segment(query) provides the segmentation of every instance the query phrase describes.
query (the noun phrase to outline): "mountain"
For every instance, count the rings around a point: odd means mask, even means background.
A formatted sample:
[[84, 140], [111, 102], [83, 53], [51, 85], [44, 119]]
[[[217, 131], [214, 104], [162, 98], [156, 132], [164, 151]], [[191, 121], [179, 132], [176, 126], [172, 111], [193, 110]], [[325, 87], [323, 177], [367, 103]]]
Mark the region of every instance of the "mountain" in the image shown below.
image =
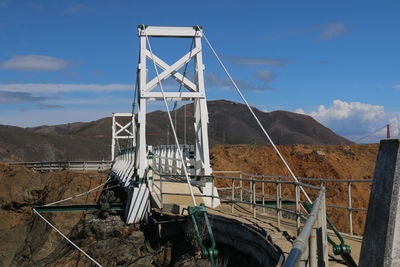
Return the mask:
[[75, 135], [65, 134], [66, 135], [56, 134], [38, 133], [31, 130], [13, 126], [0, 125], [0, 161], [62, 161], [85, 160], [108, 160], [110, 157], [110, 145], [104, 140], [93, 138], [87, 138]]
[[[23, 128], [12, 126], [0, 126], [0, 160], [7, 161], [40, 161], [63, 160], [94, 160], [109, 159], [111, 139], [111, 118], [107, 117], [87, 123], [81, 122], [49, 126], [41, 126], [30, 128]], [[258, 144], [262, 145], [269, 144], [256, 122], [245, 105], [225, 100], [217, 100], [207, 102], [209, 114], [209, 137], [210, 145], [221, 144]], [[352, 143], [350, 141], [336, 134], [313, 119], [309, 116], [285, 111], [263, 112], [253, 107], [254, 112], [259, 118], [274, 142], [281, 145], [302, 144], [320, 144], [329, 145], [338, 144], [343, 145]], [[172, 132], [169, 128], [168, 118], [166, 112], [160, 111], [155, 111], [147, 114], [147, 137], [148, 143], [153, 145], [174, 143]], [[177, 121], [177, 132], [180, 143], [184, 143], [185, 129], [186, 124], [186, 140], [189, 144], [194, 142], [194, 131], [193, 104], [188, 104], [172, 112], [173, 119]]]

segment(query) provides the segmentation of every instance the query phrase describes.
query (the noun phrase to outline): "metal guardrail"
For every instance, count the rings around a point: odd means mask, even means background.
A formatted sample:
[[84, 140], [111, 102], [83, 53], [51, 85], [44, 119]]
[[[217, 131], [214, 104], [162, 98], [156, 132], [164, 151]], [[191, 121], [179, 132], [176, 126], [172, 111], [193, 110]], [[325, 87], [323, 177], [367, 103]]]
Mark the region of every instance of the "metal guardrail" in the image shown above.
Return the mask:
[[68, 170], [75, 171], [105, 171], [110, 169], [112, 165], [112, 161], [69, 161], [61, 162], [57, 161], [55, 162], [10, 162], [7, 164], [14, 165], [25, 166], [36, 170], [43, 171]]
[[[262, 214], [265, 215], [265, 210], [269, 209], [275, 211], [277, 221], [279, 226], [282, 219], [294, 221], [298, 235], [293, 247], [295, 255], [290, 256], [293, 263], [297, 263], [300, 259], [314, 264], [309, 266], [317, 266], [316, 264], [323, 263], [327, 266], [328, 262], [327, 228], [326, 223], [325, 190], [324, 186], [318, 186], [307, 184], [301, 182], [278, 180], [265, 180], [241, 177], [213, 176], [194, 176], [193, 183], [203, 184], [206, 181], [210, 181], [214, 184], [215, 179], [224, 180], [231, 183], [231, 187], [217, 188], [219, 196], [209, 195], [199, 195], [197, 196], [211, 198], [211, 203], [217, 198], [222, 202], [231, 203], [231, 213], [235, 213], [235, 205], [245, 204], [251, 207], [253, 217], [257, 217]], [[163, 196], [168, 195], [189, 196], [189, 194], [183, 193], [167, 193], [163, 192], [163, 183], [168, 181], [179, 182], [186, 182], [181, 175], [162, 174], [154, 171], [156, 175], [152, 176], [151, 183], [152, 191], [158, 190], [157, 200], [163, 208]], [[309, 215], [302, 207], [301, 194], [300, 187], [306, 188], [315, 192], [317, 196], [314, 202], [313, 210]], [[282, 198], [282, 185], [292, 185], [295, 189], [295, 200], [293, 209], [283, 207], [282, 203], [285, 199]], [[266, 184], [271, 184], [276, 185], [280, 193], [275, 196], [276, 205], [266, 205], [268, 196], [263, 192], [259, 194], [259, 189], [264, 190]], [[248, 183], [249, 189], [243, 186]], [[286, 266], [295, 266], [288, 263]]]
[[[358, 184], [365, 183], [372, 184], [372, 179], [330, 179], [314, 178], [310, 178], [296, 177], [301, 182], [310, 182], [317, 183], [324, 186], [328, 183], [347, 183], [347, 206], [336, 205], [333, 203], [326, 203], [326, 208], [336, 209], [347, 210], [348, 214], [348, 227], [349, 231], [345, 232], [341, 231], [340, 233], [345, 236], [353, 237], [359, 239], [363, 238], [360, 236], [354, 235], [353, 212], [361, 212], [366, 213], [368, 208], [360, 207], [353, 207], [353, 203], [354, 201], [352, 192], [352, 188]], [[250, 174], [240, 171], [213, 171], [213, 174], [217, 174], [221, 173], [226, 174], [234, 174], [241, 178], [246, 178], [246, 177], [254, 179], [255, 178], [261, 180], [269, 180], [269, 183], [277, 183], [273, 181], [291, 180], [291, 177], [281, 176], [276, 176], [256, 175]], [[263, 186], [260, 190], [260, 194], [264, 196], [263, 199], [284, 199], [282, 196], [282, 187], [277, 185], [276, 186], [276, 196], [268, 195], [265, 194], [265, 189]], [[242, 199], [244, 193], [252, 193], [252, 188], [250, 182], [248, 188], [244, 187], [241, 179], [240, 182], [239, 188], [240, 192], [240, 199]], [[280, 214], [278, 214], [278, 225], [280, 225], [280, 218]], [[222, 188], [228, 190], [232, 188], [232, 186], [230, 187]], [[216, 177], [226, 177], [224, 176], [213, 176]], [[257, 192], [256, 195], [260, 195]], [[290, 200], [289, 198], [284, 200]]]
[[[283, 267], [289, 267], [296, 266], [302, 257], [308, 246], [308, 252], [309, 266], [325, 266], [321, 262], [328, 264], [328, 258], [323, 256], [327, 249], [326, 243], [320, 247], [317, 244], [322, 240], [326, 240], [326, 212], [324, 209], [325, 194], [325, 190], [326, 189], [322, 188], [317, 198], [313, 204], [313, 208], [302, 230], [294, 242], [291, 250], [289, 254], [284, 263]], [[319, 235], [318, 231], [319, 229], [323, 229]]]

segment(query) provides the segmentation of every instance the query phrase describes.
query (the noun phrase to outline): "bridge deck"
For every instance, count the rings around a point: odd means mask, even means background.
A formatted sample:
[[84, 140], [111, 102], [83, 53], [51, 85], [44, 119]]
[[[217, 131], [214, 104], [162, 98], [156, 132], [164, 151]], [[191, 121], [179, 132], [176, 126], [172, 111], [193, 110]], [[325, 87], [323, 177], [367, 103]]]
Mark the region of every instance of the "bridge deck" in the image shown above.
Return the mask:
[[[193, 202], [191, 197], [187, 183], [166, 181], [161, 182], [159, 176], [155, 174], [153, 177], [153, 184], [151, 194], [152, 198], [159, 208], [163, 208], [169, 211], [177, 212], [182, 213], [183, 208], [184, 210], [188, 206], [193, 206]], [[204, 202], [200, 191], [198, 187], [192, 186], [193, 191], [197, 205]], [[160, 191], [162, 191], [162, 199], [161, 197]], [[163, 204], [161, 206], [161, 199]]]

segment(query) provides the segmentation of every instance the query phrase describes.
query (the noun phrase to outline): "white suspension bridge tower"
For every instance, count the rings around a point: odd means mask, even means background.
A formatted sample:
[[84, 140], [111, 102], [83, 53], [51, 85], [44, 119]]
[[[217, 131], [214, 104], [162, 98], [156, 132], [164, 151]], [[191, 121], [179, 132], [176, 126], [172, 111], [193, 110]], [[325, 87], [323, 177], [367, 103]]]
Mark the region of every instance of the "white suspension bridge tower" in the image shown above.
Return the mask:
[[[195, 182], [194, 176], [211, 176], [212, 170], [210, 165], [208, 131], [208, 114], [205, 90], [204, 75], [204, 69], [201, 40], [203, 36], [202, 30], [200, 26], [188, 27], [163, 27], [138, 25], [138, 34], [140, 42], [139, 51], [139, 61], [137, 69], [137, 100], [138, 108], [137, 115], [130, 114], [132, 120], [123, 126], [115, 120], [121, 116], [129, 116], [129, 114], [122, 114], [117, 113], [113, 115], [113, 137], [112, 154], [115, 150], [115, 141], [119, 138], [130, 138], [135, 141], [134, 146], [127, 150], [123, 151], [115, 158], [116, 162], [112, 170], [115, 176], [129, 191], [126, 213], [128, 223], [138, 222], [144, 217], [147, 210], [149, 190], [145, 183], [150, 173], [155, 167], [149, 159], [150, 153], [159, 157], [163, 155], [169, 155], [168, 160], [159, 160], [157, 166], [165, 171], [169, 168], [160, 166], [160, 164], [167, 164], [172, 160], [179, 168], [180, 173], [184, 174], [188, 184], [188, 188], [194, 205], [197, 205], [192, 186]], [[174, 148], [164, 146], [156, 148], [148, 146], [146, 138], [146, 114], [149, 101], [163, 101], [167, 110], [169, 121], [175, 141]], [[194, 130], [195, 134], [194, 151], [189, 151], [190, 147], [185, 144], [179, 144], [167, 101], [193, 101], [194, 109]], [[170, 65], [153, 53], [150, 41], [151, 38], [187, 38], [192, 39], [192, 44], [190, 50], [174, 63]], [[217, 190], [209, 180], [201, 189], [202, 194], [214, 194], [217, 198], [211, 202], [208, 198], [202, 199], [206, 206], [217, 207], [219, 203]], [[163, 82], [171, 77], [176, 81], [180, 89], [173, 91], [164, 89]], [[194, 72], [191, 76], [193, 81], [186, 74], [186, 68], [183, 74], [178, 71], [191, 61], [194, 63]], [[152, 79], [148, 78], [149, 68], [153, 68], [156, 75]], [[189, 153], [194, 153], [194, 157], [189, 157]], [[121, 136], [124, 131], [127, 135]], [[148, 60], [152, 63], [149, 67]], [[122, 158], [124, 163], [119, 163]]]

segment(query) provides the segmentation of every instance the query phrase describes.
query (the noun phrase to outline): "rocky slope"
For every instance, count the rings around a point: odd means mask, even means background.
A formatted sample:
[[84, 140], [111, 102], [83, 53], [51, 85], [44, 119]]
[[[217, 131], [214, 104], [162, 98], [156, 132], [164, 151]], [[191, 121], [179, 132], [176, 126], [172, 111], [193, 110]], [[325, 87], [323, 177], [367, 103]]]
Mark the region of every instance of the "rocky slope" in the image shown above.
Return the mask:
[[[0, 266], [91, 266], [91, 262], [46, 225], [42, 219], [32, 213], [32, 205], [41, 205], [65, 198], [91, 189], [105, 181], [105, 173], [80, 173], [65, 171], [49, 173], [41, 173], [19, 166], [11, 166], [0, 163], [0, 224]], [[111, 216], [105, 220], [101, 220], [94, 214], [79, 212], [61, 212], [57, 213], [47, 213], [43, 215], [61, 231], [69, 237], [98, 261], [114, 266], [153, 266], [157, 264], [163, 264], [168, 257], [164, 250], [155, 251], [146, 243], [144, 234], [136, 225], [126, 226], [119, 216]], [[65, 202], [65, 204], [95, 204], [101, 192], [94, 192], [88, 195]]]

